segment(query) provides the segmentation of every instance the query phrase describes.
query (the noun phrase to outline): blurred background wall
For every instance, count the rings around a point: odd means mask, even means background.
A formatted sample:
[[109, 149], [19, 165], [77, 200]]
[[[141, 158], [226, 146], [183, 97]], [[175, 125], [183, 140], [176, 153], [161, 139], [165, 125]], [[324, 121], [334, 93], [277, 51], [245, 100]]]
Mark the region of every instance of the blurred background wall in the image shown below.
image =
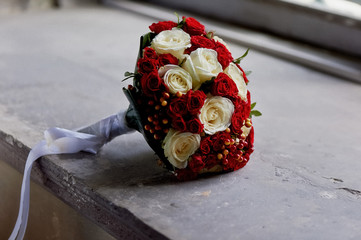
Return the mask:
[[83, 6], [92, 4], [96, 4], [102, 2], [99, 0], [1, 0], [0, 3], [0, 15], [6, 15], [20, 13], [26, 11], [30, 11], [43, 10], [60, 7], [66, 7]]
[[335, 51], [358, 57], [361, 57], [361, 9], [360, 0], [256, 0], [214, 0], [210, 1], [204, 0], [184, 0], [180, 1], [166, 0], [146, 0], [146, 2], [204, 15], [210, 18], [235, 24], [299, 41]]

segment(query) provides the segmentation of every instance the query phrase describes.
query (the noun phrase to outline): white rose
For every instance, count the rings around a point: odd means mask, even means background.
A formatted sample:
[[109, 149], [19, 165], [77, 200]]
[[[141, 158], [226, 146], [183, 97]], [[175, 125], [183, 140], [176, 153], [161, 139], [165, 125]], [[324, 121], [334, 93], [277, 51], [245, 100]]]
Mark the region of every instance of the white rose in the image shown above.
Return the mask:
[[247, 91], [246, 84], [243, 77], [243, 74], [239, 68], [234, 63], [230, 63], [229, 65], [224, 71], [235, 83], [238, 89], [238, 95], [243, 99], [241, 100], [247, 101]]
[[199, 134], [195, 134], [188, 132], [183, 132], [177, 131], [173, 129], [170, 129], [163, 142], [163, 147], [165, 156], [166, 156], [171, 164], [176, 167], [181, 169], [187, 167], [189, 157], [194, 154], [197, 149], [199, 148], [200, 144], [200, 140], [201, 138]]
[[190, 39], [191, 39], [190, 35], [182, 30], [177, 28], [173, 28], [172, 30], [166, 30], [161, 32], [153, 39], [151, 43], [151, 47], [159, 54], [164, 54], [169, 53], [178, 58], [179, 59], [183, 59], [183, 54], [185, 49], [189, 48], [191, 45]]
[[215, 40], [215, 41], [220, 43], [224, 45], [227, 49], [227, 50], [231, 52], [230, 48], [228, 46], [223, 39], [217, 36], [213, 36], [213, 38], [211, 39]]
[[199, 48], [194, 51], [188, 56], [186, 54], [186, 60], [182, 67], [190, 73], [192, 77], [193, 81], [193, 89], [196, 90], [200, 87], [202, 83], [215, 77], [222, 71], [222, 65], [218, 62], [217, 57], [217, 53], [215, 50], [203, 48]]
[[173, 65], [169, 64], [164, 66], [159, 69], [159, 76], [164, 79], [165, 84], [168, 86], [170, 92], [174, 94], [176, 94], [178, 91], [184, 94], [186, 94], [191, 88], [192, 90], [192, 78], [190, 74], [185, 70], [177, 65]]
[[200, 86], [201, 85], [200, 80], [195, 69], [194, 65], [193, 65], [191, 57], [188, 55], [183, 55], [185, 56], [185, 60], [183, 64], [182, 63], [182, 68], [184, 69], [191, 75], [192, 79], [192, 88], [195, 90], [197, 90]]
[[231, 100], [227, 98], [219, 96], [213, 96], [206, 99], [202, 108], [201, 107], [199, 118], [203, 125], [204, 123], [204, 129], [205, 133], [212, 135], [220, 131], [223, 131], [230, 126], [231, 122], [231, 118], [233, 114], [234, 110], [234, 106]]

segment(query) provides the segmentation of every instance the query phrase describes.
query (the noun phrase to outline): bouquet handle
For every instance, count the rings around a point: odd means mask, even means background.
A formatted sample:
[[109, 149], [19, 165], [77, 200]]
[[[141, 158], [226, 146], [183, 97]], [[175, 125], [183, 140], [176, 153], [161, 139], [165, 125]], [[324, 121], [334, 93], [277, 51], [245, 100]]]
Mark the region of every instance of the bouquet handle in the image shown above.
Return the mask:
[[36, 144], [30, 152], [26, 161], [21, 190], [21, 196], [18, 217], [14, 228], [9, 240], [20, 240], [24, 238], [27, 225], [29, 211], [30, 189], [30, 180], [31, 170], [34, 162], [39, 158], [46, 155], [57, 154], [74, 153], [84, 151], [91, 153], [96, 154], [103, 145], [118, 136], [124, 134], [134, 131], [134, 130], [128, 127], [126, 120], [126, 111], [122, 111], [117, 114], [112, 115], [92, 125], [73, 131], [60, 128], [50, 128], [44, 132], [44, 137], [45, 139]]

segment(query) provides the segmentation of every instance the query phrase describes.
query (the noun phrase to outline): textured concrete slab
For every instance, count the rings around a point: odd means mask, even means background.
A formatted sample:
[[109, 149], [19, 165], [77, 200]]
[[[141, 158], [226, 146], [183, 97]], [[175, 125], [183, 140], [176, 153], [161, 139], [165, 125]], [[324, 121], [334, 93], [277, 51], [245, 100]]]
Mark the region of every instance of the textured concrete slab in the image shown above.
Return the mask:
[[[42, 158], [33, 169], [33, 179], [118, 238], [151, 239], [322, 239], [358, 239], [361, 235], [361, 188], [360, 183], [361, 129], [360, 124], [361, 86], [256, 52], [252, 51], [244, 61], [244, 67], [252, 72], [249, 87], [263, 116], [254, 120], [256, 131], [256, 150], [250, 163], [238, 172], [214, 176], [184, 183], [177, 182], [165, 171], [156, 165], [156, 157], [139, 133], [119, 137], [107, 145], [95, 156], [83, 153]], [[77, 9], [25, 15], [0, 20], [0, 151], [3, 159], [15, 168], [22, 171], [29, 148], [42, 138], [42, 133], [47, 127], [57, 126], [71, 129], [86, 125], [127, 107], [127, 102], [120, 89], [129, 83], [121, 82], [124, 71], [133, 69], [137, 53], [139, 36], [147, 31], [147, 26], [154, 20], [125, 12], [99, 8], [95, 9]], [[230, 44], [235, 57], [244, 53], [244, 47]]]

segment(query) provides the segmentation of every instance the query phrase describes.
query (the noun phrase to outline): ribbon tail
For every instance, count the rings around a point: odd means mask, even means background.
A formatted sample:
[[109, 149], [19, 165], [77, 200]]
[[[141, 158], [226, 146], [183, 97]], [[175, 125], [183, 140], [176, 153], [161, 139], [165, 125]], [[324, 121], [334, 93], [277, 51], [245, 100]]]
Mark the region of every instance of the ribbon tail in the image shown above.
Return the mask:
[[45, 141], [41, 141], [31, 150], [26, 161], [26, 163], [24, 171], [24, 175], [22, 183], [21, 194], [20, 204], [18, 217], [14, 228], [9, 240], [16, 240], [23, 239], [25, 232], [27, 224], [28, 215], [29, 209], [30, 187], [30, 178], [32, 166], [37, 159], [43, 155], [45, 149], [46, 143]]
[[8, 240], [20, 240], [24, 238], [28, 220], [30, 196], [30, 182], [31, 170], [34, 162], [39, 158], [46, 155], [55, 154], [74, 153], [82, 151], [86, 151], [94, 154], [106, 143], [110, 141], [117, 136], [128, 133], [135, 130], [128, 127], [125, 118], [125, 111], [123, 111], [102, 120], [88, 127], [75, 131], [71, 131], [66, 129], [56, 128], [51, 128], [44, 132], [45, 139], [38, 143], [30, 152], [26, 161], [26, 162], [22, 184], [19, 212], [15, 226]]

